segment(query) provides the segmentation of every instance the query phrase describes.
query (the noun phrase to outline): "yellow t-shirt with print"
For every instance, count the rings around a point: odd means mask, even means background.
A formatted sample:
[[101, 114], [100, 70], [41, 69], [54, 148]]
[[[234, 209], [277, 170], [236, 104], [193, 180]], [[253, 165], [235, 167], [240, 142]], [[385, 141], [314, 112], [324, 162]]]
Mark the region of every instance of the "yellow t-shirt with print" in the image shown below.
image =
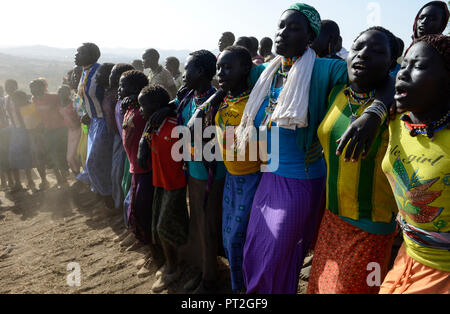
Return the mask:
[[[388, 148], [382, 164], [383, 170], [387, 177], [394, 193], [401, 217], [410, 225], [428, 231], [442, 233], [450, 233], [450, 130], [446, 129], [436, 132], [433, 140], [422, 134], [412, 137], [404, 122], [398, 117], [389, 125], [390, 139]], [[419, 262], [430, 267], [450, 272], [450, 251], [443, 249], [432, 248], [423, 246], [404, 236], [407, 254]]]
[[[233, 175], [245, 175], [259, 172], [261, 164], [256, 154], [256, 161], [249, 161], [250, 157], [248, 146], [246, 153], [245, 160], [240, 160], [237, 153], [234, 150], [233, 140], [235, 137], [234, 133], [237, 127], [240, 124], [243, 113], [248, 100], [248, 96], [246, 97], [242, 97], [234, 101], [230, 100], [222, 104], [215, 117], [216, 128], [219, 145], [221, 149], [225, 166], [228, 172]], [[226, 128], [228, 127], [235, 127], [233, 128]]]

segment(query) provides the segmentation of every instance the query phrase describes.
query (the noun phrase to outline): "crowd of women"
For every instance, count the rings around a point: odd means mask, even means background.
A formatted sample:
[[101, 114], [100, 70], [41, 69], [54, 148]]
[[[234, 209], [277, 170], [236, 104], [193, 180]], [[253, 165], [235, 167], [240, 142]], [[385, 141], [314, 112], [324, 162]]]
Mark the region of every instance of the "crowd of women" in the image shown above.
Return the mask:
[[[122, 209], [126, 229], [116, 240], [129, 249], [142, 246], [148, 249], [147, 257], [137, 263], [141, 275], [154, 269], [157, 280], [152, 287], [154, 293], [161, 292], [181, 277], [180, 258], [188, 260], [198, 272], [185, 284], [185, 290], [200, 293], [216, 293], [218, 288], [217, 255], [228, 258], [232, 288], [235, 292], [256, 293], [297, 293], [300, 269], [308, 252], [314, 253], [307, 293], [450, 293], [450, 39], [443, 33], [447, 26], [450, 11], [444, 1], [431, 1], [419, 11], [413, 25], [413, 41], [404, 54], [403, 42], [382, 26], [376, 26], [362, 31], [354, 40], [348, 55], [344, 57], [338, 24], [322, 19], [316, 9], [304, 3], [292, 4], [280, 17], [275, 37], [275, 55], [271, 51], [272, 41], [268, 38], [259, 41], [251, 37], [236, 38], [227, 31], [220, 39], [218, 57], [206, 50], [195, 51], [188, 56], [182, 76], [177, 58], [167, 58], [165, 68], [159, 64], [159, 53], [154, 49], [145, 50], [141, 60], [128, 64], [97, 63], [101, 52], [95, 44], [87, 43], [78, 48], [73, 69], [56, 95], [48, 93], [45, 79], [37, 79], [30, 83], [31, 99], [11, 79], [4, 84], [7, 95], [2, 106], [1, 153], [2, 187], [21, 188], [19, 169], [25, 170], [29, 188], [35, 189], [30, 169], [37, 168], [42, 180], [41, 189], [48, 187], [45, 168], [53, 169], [59, 186], [67, 185], [68, 168], [78, 177], [71, 190], [79, 206], [92, 206], [93, 202], [103, 201], [106, 207]], [[211, 140], [220, 147], [221, 158], [212, 161], [197, 157], [195, 142], [187, 133], [176, 137], [178, 126], [195, 131], [195, 121], [201, 121], [201, 130], [214, 125], [217, 135]], [[271, 158], [251, 158], [251, 148], [255, 146]], [[403, 243], [399, 251], [392, 250], [399, 229], [403, 234]], [[184, 161], [173, 157], [182, 142]], [[397, 255], [393, 267], [389, 265], [392, 252]], [[203, 139], [202, 151], [210, 144]]]

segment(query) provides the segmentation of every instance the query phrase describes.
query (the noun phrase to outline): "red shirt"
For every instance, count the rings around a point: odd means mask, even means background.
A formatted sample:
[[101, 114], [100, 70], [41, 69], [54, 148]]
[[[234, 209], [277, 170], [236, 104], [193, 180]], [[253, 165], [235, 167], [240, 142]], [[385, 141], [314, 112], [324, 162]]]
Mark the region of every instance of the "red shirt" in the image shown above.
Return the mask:
[[33, 97], [33, 102], [36, 106], [36, 108], [40, 116], [42, 122], [45, 128], [49, 130], [54, 130], [65, 126], [64, 120], [59, 111], [60, 107], [60, 100], [58, 94], [45, 94], [39, 98]]
[[146, 122], [141, 115], [137, 106], [129, 107], [124, 116], [122, 137], [124, 148], [128, 156], [130, 163], [130, 173], [139, 174], [148, 173], [151, 169], [151, 165], [148, 161], [148, 170], [141, 169], [137, 160], [137, 155], [139, 147], [139, 143], [145, 128]]
[[167, 118], [160, 127], [159, 130], [155, 131], [151, 134], [152, 163], [153, 173], [153, 186], [163, 188], [166, 190], [175, 190], [183, 188], [186, 186], [186, 180], [185, 173], [183, 169], [183, 161], [178, 162], [174, 161], [171, 155], [172, 146], [178, 141], [178, 138], [171, 138], [172, 131], [177, 125], [177, 118]]

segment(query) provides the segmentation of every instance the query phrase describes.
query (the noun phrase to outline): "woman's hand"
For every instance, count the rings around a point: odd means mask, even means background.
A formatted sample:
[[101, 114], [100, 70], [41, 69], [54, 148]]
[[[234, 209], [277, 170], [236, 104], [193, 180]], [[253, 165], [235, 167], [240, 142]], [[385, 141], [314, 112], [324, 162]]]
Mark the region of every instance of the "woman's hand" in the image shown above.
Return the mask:
[[377, 136], [380, 124], [380, 118], [376, 114], [370, 113], [363, 113], [360, 118], [353, 122], [342, 136], [337, 142], [339, 144], [336, 151], [336, 156], [341, 156], [346, 146], [347, 146], [345, 153], [344, 160], [346, 163], [352, 159], [352, 162], [357, 162], [362, 151], [362, 158], [367, 157], [373, 142]]

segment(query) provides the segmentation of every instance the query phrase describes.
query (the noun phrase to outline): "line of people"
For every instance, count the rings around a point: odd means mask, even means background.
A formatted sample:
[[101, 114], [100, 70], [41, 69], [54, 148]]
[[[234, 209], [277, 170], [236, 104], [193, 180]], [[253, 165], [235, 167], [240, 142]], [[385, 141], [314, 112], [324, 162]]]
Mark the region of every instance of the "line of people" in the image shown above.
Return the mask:
[[[420, 10], [414, 22], [413, 42], [404, 55], [402, 42], [388, 30], [379, 26], [369, 28], [356, 37], [346, 59], [337, 23], [322, 19], [316, 9], [304, 3], [295, 3], [281, 14], [275, 38], [275, 55], [271, 53], [271, 39], [262, 39], [258, 53], [258, 41], [248, 37], [235, 38], [231, 32], [224, 33], [219, 41], [219, 57], [204, 49], [188, 55], [182, 76], [175, 58], [167, 59], [165, 68], [159, 64], [159, 53], [154, 49], [145, 50], [141, 63], [137, 60], [132, 64], [99, 64], [100, 50], [95, 44], [85, 43], [77, 51], [74, 69], [67, 80], [69, 87], [60, 87], [59, 102], [47, 93], [42, 79], [30, 83], [33, 100], [44, 124], [44, 140], [49, 143], [56, 176], [62, 185], [67, 175], [62, 165], [62, 151], [79, 181], [71, 188], [80, 206], [90, 206], [101, 197], [107, 207], [123, 209], [126, 230], [116, 239], [129, 250], [144, 245], [150, 253], [138, 263], [140, 275], [155, 271], [157, 280], [151, 289], [158, 294], [181, 277], [180, 258], [188, 260], [198, 271], [185, 285], [185, 289], [201, 293], [218, 292], [217, 256], [223, 254], [228, 260], [233, 291], [249, 293], [296, 293], [304, 258], [311, 249], [314, 253], [307, 293], [450, 293], [450, 148], [449, 143], [450, 109], [449, 98], [450, 42], [448, 36], [441, 35], [448, 23], [449, 13], [446, 2], [432, 1]], [[191, 158], [176, 160], [174, 153], [180, 142], [187, 157], [196, 157], [195, 141], [185, 134], [180, 138], [173, 135], [181, 125], [191, 129], [196, 119], [202, 120], [202, 129], [214, 125], [221, 158], [213, 161]], [[388, 265], [399, 226], [403, 232], [404, 241], [391, 270]], [[271, 159], [250, 157], [253, 145], [266, 152]], [[370, 284], [371, 265], [377, 265], [379, 284]], [[26, 120], [26, 110], [19, 104], [22, 120]], [[25, 103], [16, 94], [14, 104]], [[267, 136], [254, 134], [255, 126]], [[70, 87], [76, 90], [72, 105]], [[141, 71], [150, 68], [148, 77]], [[56, 119], [56, 112], [66, 118]], [[270, 167], [276, 157], [277, 167]]]

